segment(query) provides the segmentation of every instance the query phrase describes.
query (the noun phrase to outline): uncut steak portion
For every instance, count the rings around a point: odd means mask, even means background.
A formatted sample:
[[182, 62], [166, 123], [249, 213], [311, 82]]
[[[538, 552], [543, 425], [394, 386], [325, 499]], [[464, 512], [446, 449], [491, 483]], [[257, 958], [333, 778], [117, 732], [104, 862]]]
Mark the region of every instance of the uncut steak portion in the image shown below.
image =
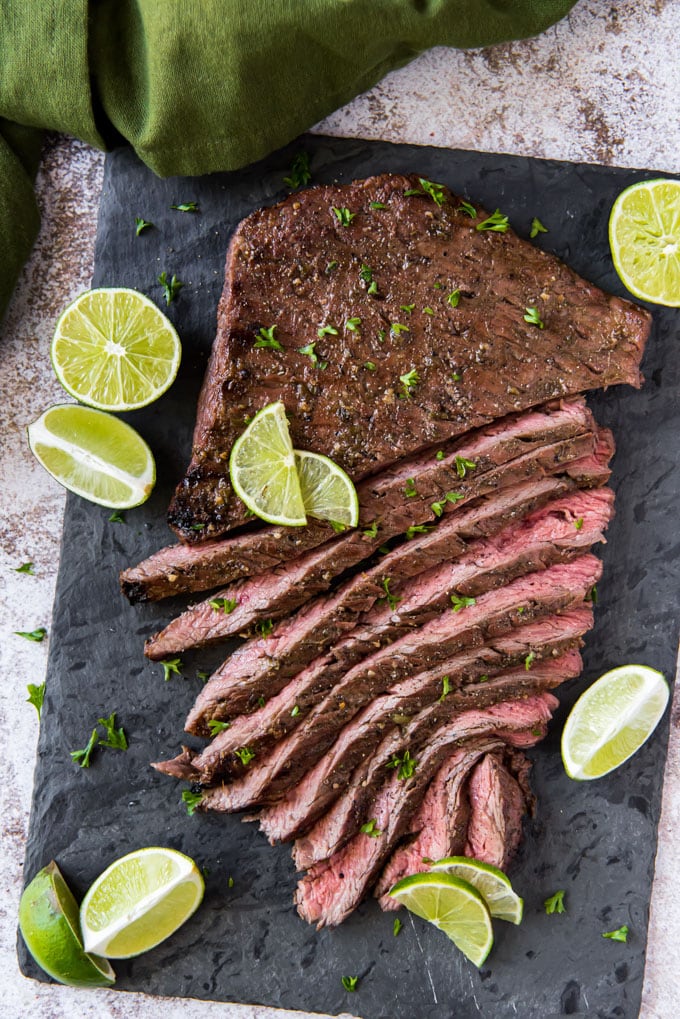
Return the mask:
[[[357, 480], [423, 447], [439, 443], [489, 421], [556, 397], [619, 383], [640, 384], [639, 363], [652, 320], [648, 312], [591, 286], [556, 258], [513, 234], [484, 229], [485, 212], [470, 217], [460, 200], [443, 188], [436, 199], [423, 192], [417, 177], [384, 174], [347, 185], [316, 186], [251, 214], [237, 228], [229, 247], [215, 342], [198, 406], [191, 461], [169, 507], [169, 524], [188, 543], [211, 539], [246, 521], [245, 509], [230, 489], [227, 454], [251, 415], [273, 400], [285, 402], [294, 446], [329, 455]], [[524, 320], [529, 306], [537, 309], [541, 326]], [[316, 359], [299, 349], [315, 343]]]
[[[445, 513], [454, 505], [444, 497], [453, 491], [468, 501], [497, 487], [490, 473], [514, 460], [517, 474], [507, 485], [536, 475], [539, 465], [529, 454], [541, 452], [540, 463], [548, 474], [555, 464], [589, 455], [595, 447], [597, 427], [582, 398], [554, 402], [526, 413], [512, 414], [436, 449], [426, 450], [360, 483], [357, 488], [360, 510], [360, 529], [332, 540], [332, 527], [313, 520], [304, 528], [261, 527], [193, 548], [182, 544], [164, 548], [136, 566], [121, 572], [121, 588], [131, 601], [153, 600], [188, 591], [204, 590], [235, 579], [258, 574], [327, 542], [332, 556], [340, 549], [340, 569], [344, 569], [344, 557], [348, 557], [348, 566], [374, 551], [389, 537], [404, 532], [411, 525], [433, 520], [432, 501], [443, 500]], [[363, 532], [377, 525], [378, 532], [372, 540]], [[474, 469], [463, 465], [465, 461], [475, 464]], [[549, 456], [550, 445], [555, 457]]]
[[521, 747], [533, 746], [545, 736], [547, 724], [559, 702], [549, 692], [523, 700], [497, 704], [481, 712], [473, 712], [458, 717], [433, 735], [418, 758], [417, 767], [404, 775], [395, 767], [373, 799], [367, 812], [382, 835], [377, 839], [360, 832], [328, 859], [314, 865], [297, 886], [295, 898], [299, 914], [310, 923], [315, 922], [318, 928], [340, 924], [362, 900], [373, 883], [394, 846], [407, 830], [414, 811], [418, 808], [429, 783], [451, 751], [463, 739], [495, 734], [505, 742]]

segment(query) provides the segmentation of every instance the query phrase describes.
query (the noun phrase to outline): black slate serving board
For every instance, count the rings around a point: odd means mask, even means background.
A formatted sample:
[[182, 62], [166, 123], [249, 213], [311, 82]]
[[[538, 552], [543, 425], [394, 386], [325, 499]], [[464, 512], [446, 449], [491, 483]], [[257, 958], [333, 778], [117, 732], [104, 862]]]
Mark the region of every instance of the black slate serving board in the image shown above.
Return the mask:
[[[183, 850], [207, 870], [205, 904], [177, 935], [147, 955], [116, 965], [119, 988], [336, 1013], [349, 1011], [367, 1019], [501, 1019], [574, 1015], [612, 1019], [638, 1015], [669, 717], [637, 756], [613, 775], [595, 783], [577, 784], [565, 777], [559, 755], [560, 726], [576, 696], [603, 670], [634, 659], [674, 675], [678, 632], [678, 440], [679, 429], [678, 312], [657, 308], [643, 367], [647, 382], [641, 393], [621, 386], [589, 398], [599, 420], [614, 429], [618, 446], [613, 477], [618, 512], [609, 530], [594, 630], [588, 637], [583, 677], [560, 690], [561, 706], [547, 741], [533, 754], [538, 810], [511, 874], [516, 887], [526, 898], [526, 917], [520, 929], [497, 922], [495, 950], [478, 973], [436, 929], [407, 917], [399, 937], [392, 936], [392, 919], [368, 901], [339, 929], [316, 932], [298, 918], [291, 903], [295, 877], [287, 848], [271, 848], [253, 825], [242, 825], [237, 817], [187, 816], [177, 783], [150, 770], [148, 762], [175, 755], [182, 738], [183, 720], [201, 684], [195, 673], [217, 663], [216, 653], [184, 656], [183, 677], [164, 682], [161, 668], [142, 658], [143, 638], [170, 619], [183, 603], [130, 607], [118, 593], [117, 572], [169, 542], [163, 512], [187, 461], [197, 393], [212, 341], [227, 241], [236, 223], [251, 210], [287, 195], [282, 179], [302, 146], [310, 153], [314, 182], [346, 181], [384, 170], [417, 172], [508, 216], [524, 237], [536, 215], [550, 231], [536, 240], [601, 287], [625, 296], [607, 253], [607, 218], [616, 193], [650, 173], [475, 153], [309, 136], [244, 171], [196, 179], [158, 180], [126, 149], [108, 156], [98, 228], [94, 285], [128, 285], [146, 291], [164, 307], [158, 273], [176, 274], [185, 286], [168, 311], [183, 337], [184, 359], [179, 379], [169, 394], [149, 409], [128, 416], [156, 453], [159, 481], [150, 502], [126, 515], [124, 524], [110, 523], [108, 510], [68, 497], [25, 870], [28, 878], [54, 857], [79, 895], [114, 858], [143, 845], [163, 844]], [[129, 752], [98, 751], [88, 771], [71, 763], [69, 751], [84, 745], [97, 718], [115, 710], [129, 737]], [[542, 901], [557, 889], [566, 889], [567, 914], [546, 916]], [[604, 940], [600, 934], [626, 923], [632, 931], [627, 945]], [[45, 980], [19, 941], [23, 972]], [[360, 976], [358, 994], [348, 994], [340, 984], [342, 975]], [[197, 201], [198, 214], [170, 211], [171, 203]], [[154, 227], [135, 237], [134, 216], [153, 221]]]

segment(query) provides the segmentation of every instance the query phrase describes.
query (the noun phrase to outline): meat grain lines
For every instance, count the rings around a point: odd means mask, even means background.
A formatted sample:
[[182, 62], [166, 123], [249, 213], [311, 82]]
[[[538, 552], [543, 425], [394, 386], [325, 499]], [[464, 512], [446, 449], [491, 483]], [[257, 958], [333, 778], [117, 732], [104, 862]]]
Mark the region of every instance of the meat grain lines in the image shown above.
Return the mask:
[[[388, 890], [398, 877], [424, 869], [423, 859], [463, 853], [506, 868], [520, 841], [523, 815], [533, 805], [524, 750], [541, 740], [557, 703], [552, 690], [581, 671], [580, 647], [593, 619], [593, 592], [602, 568], [590, 548], [601, 542], [613, 511], [613, 494], [606, 486], [614, 438], [595, 422], [580, 392], [615, 383], [640, 384], [639, 363], [650, 326], [647, 313], [586, 283], [556, 259], [523, 242], [494, 218], [418, 177], [381, 176], [347, 186], [313, 188], [245, 219], [231, 241], [213, 354], [201, 394], [191, 464], [172, 501], [169, 519], [182, 540], [121, 574], [123, 591], [134, 601], [212, 590], [147, 642], [146, 654], [154, 660], [241, 634], [246, 640], [211, 676], [188, 714], [186, 730], [211, 742], [153, 766], [202, 787], [201, 810], [249, 811], [271, 842], [290, 841], [301, 877], [295, 897], [301, 916], [321, 926], [339, 924], [371, 890], [385, 909], [394, 908]], [[357, 481], [361, 526], [341, 535], [319, 521], [293, 530], [249, 523], [228, 486], [227, 455], [247, 416], [276, 398], [285, 403], [295, 445], [332, 455]], [[328, 367], [308, 355], [314, 342]]]

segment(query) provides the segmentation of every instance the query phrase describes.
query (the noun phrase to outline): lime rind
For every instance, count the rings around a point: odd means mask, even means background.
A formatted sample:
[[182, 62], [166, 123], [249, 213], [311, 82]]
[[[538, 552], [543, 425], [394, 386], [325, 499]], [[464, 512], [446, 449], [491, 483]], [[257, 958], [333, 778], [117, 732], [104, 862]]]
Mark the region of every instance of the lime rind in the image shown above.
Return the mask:
[[576, 701], [566, 721], [561, 738], [562, 761], [569, 778], [580, 781], [596, 779], [609, 773], [630, 759], [652, 734], [665, 712], [671, 692], [663, 674], [647, 666], [629, 664], [609, 671], [592, 684]]
[[307, 514], [317, 519], [333, 521], [349, 527], [357, 527], [359, 520], [359, 502], [355, 486], [345, 471], [332, 460], [326, 456], [308, 451], [295, 450], [296, 463], [304, 507]]
[[468, 882], [482, 895], [493, 918], [500, 919], [519, 925], [523, 916], [523, 899], [515, 893], [508, 877], [498, 868], [490, 864], [464, 856], [445, 857], [430, 865], [430, 872], [442, 872], [451, 874]]
[[639, 299], [672, 307], [680, 307], [680, 181], [660, 178], [634, 184], [619, 194], [613, 205], [609, 221], [609, 242], [615, 268], [621, 280], [629, 291]]

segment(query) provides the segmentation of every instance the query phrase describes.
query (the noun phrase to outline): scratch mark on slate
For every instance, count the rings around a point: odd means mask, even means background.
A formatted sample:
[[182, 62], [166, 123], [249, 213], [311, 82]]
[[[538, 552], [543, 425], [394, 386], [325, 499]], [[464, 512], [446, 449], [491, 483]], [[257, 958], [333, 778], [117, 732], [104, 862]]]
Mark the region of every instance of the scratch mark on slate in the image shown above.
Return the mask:
[[409, 914], [409, 920], [413, 930], [417, 944], [423, 958], [425, 968], [432, 991], [434, 1003], [438, 1005], [438, 1000], [433, 979], [429, 967], [429, 962], [423, 950], [415, 923], [411, 914]]

